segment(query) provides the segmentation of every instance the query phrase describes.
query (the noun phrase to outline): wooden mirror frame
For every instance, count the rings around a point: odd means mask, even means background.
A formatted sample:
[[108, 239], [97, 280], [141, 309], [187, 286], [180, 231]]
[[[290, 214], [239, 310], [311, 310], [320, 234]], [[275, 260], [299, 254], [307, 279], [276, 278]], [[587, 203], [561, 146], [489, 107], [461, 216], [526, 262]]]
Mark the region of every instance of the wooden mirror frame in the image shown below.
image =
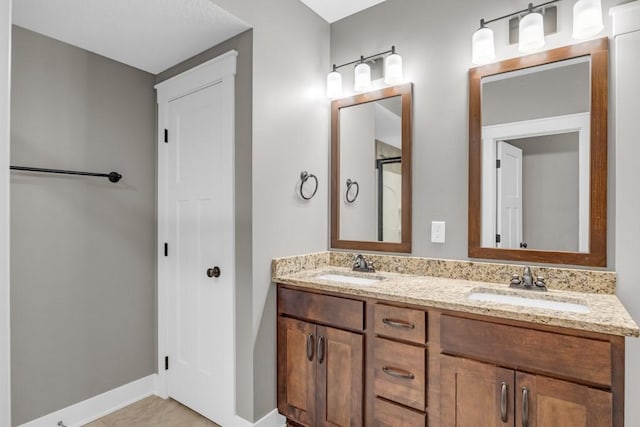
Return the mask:
[[[469, 74], [469, 156], [468, 257], [473, 258], [521, 261], [560, 264], [605, 267], [607, 262], [607, 132], [608, 106], [608, 38], [595, 40], [551, 50], [470, 69]], [[482, 207], [482, 158], [481, 79], [488, 76], [541, 65], [583, 56], [591, 56], [590, 163], [590, 189], [589, 252], [552, 251], [528, 249], [511, 249], [481, 247]]]
[[[400, 85], [364, 93], [345, 98], [334, 100], [331, 105], [331, 247], [338, 249], [350, 249], [359, 250], [410, 253], [412, 249], [412, 211], [411, 168], [412, 160], [411, 156], [412, 138], [412, 83]], [[343, 108], [367, 103], [401, 95], [402, 111], [401, 129], [402, 137], [402, 163], [401, 167], [402, 175], [402, 181], [401, 208], [402, 212], [401, 225], [401, 243], [391, 242], [340, 240], [340, 203], [341, 197], [340, 174], [340, 110]]]

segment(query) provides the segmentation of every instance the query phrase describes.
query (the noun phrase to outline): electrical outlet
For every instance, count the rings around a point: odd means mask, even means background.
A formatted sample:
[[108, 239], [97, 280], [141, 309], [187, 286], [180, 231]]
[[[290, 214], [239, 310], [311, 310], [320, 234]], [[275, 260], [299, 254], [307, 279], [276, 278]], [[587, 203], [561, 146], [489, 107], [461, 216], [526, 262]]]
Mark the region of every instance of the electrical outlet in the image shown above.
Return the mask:
[[445, 221], [433, 221], [431, 228], [431, 243], [445, 243]]

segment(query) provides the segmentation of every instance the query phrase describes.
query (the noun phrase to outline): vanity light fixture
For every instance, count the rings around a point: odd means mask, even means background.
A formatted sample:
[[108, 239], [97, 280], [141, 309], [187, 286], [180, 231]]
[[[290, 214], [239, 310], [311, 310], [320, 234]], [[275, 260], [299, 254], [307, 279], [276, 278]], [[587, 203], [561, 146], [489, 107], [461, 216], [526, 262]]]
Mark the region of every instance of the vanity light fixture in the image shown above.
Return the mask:
[[371, 87], [371, 69], [369, 65], [364, 62], [364, 58], [365, 57], [361, 56], [360, 63], [355, 66], [354, 73], [354, 90], [357, 92], [368, 91]]
[[474, 34], [472, 38], [472, 63], [478, 65], [485, 64], [492, 61], [495, 57], [494, 33], [490, 28], [486, 27], [484, 19], [481, 19], [480, 23], [480, 27]]
[[[490, 20], [481, 19], [480, 27], [472, 36], [472, 63], [478, 66], [495, 60], [495, 51], [493, 31], [485, 26], [496, 21], [519, 16], [518, 48], [520, 52], [529, 53], [540, 49], [545, 45], [544, 30], [544, 12], [546, 6], [561, 1], [559, 0], [553, 0], [537, 5], [530, 3], [527, 8]], [[573, 38], [582, 39], [595, 36], [603, 30], [603, 24], [601, 0], [577, 0], [573, 9]]]
[[333, 65], [332, 70], [327, 76], [327, 97], [332, 98], [338, 98], [343, 94], [342, 76], [337, 69], [356, 64], [354, 71], [354, 91], [359, 92], [370, 90], [372, 86], [371, 79], [371, 68], [366, 62], [369, 60], [390, 54], [385, 60], [384, 82], [389, 85], [395, 85], [403, 82], [403, 64], [402, 57], [396, 51], [395, 46], [392, 46], [390, 50], [378, 53], [367, 57], [361, 56], [356, 60], [339, 65]]
[[342, 90], [343, 92], [342, 83], [342, 76], [337, 70], [337, 68], [334, 64], [333, 71], [327, 75], [327, 96], [330, 98], [336, 98], [342, 96]]
[[528, 13], [520, 20], [519, 27], [519, 40], [518, 49], [520, 52], [527, 53], [533, 52], [540, 49], [545, 45], [543, 15], [538, 12], [534, 12], [533, 3], [529, 3], [528, 8]]
[[403, 66], [402, 57], [395, 52], [395, 46], [392, 46], [391, 51], [391, 55], [388, 56], [385, 61], [385, 70], [384, 83], [391, 85], [395, 85], [401, 83], [403, 80]]
[[601, 0], [578, 0], [573, 9], [573, 38], [580, 39], [588, 38], [598, 34], [604, 29], [602, 14]]

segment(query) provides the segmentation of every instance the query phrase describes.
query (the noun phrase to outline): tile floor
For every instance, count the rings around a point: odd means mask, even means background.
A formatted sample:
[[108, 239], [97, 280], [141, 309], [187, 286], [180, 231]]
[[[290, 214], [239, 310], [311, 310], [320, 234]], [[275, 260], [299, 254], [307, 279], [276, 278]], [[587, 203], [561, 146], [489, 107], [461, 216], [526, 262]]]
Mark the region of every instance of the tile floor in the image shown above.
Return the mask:
[[131, 427], [135, 426], [144, 427], [219, 427], [219, 426], [179, 403], [171, 399], [165, 400], [155, 396], [151, 396], [84, 426], [85, 427]]

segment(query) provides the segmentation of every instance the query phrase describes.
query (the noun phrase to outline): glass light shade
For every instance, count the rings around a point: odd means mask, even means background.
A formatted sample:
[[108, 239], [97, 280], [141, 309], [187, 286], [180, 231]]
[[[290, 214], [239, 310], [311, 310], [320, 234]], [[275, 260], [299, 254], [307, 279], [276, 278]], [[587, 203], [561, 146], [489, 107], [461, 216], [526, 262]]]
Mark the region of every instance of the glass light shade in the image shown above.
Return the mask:
[[384, 83], [392, 85], [397, 84], [403, 82], [403, 66], [402, 57], [395, 53], [388, 56], [385, 61], [385, 72]]
[[336, 98], [342, 96], [343, 87], [342, 86], [342, 75], [336, 71], [332, 71], [327, 76], [327, 98]]
[[354, 90], [359, 92], [362, 91], [368, 91], [371, 87], [371, 70], [369, 65], [364, 63], [360, 63], [355, 67], [354, 76]]
[[543, 16], [539, 13], [534, 12], [528, 14], [521, 19], [519, 25], [519, 44], [518, 48], [520, 52], [526, 53], [535, 51], [541, 48], [545, 45], [544, 33]]
[[494, 32], [489, 28], [484, 27], [479, 29], [473, 34], [472, 41], [472, 63], [478, 65], [490, 62], [495, 59]]
[[601, 0], [580, 0], [574, 5], [573, 12], [573, 38], [580, 39], [588, 38], [596, 35], [602, 31], [604, 27], [603, 22]]

